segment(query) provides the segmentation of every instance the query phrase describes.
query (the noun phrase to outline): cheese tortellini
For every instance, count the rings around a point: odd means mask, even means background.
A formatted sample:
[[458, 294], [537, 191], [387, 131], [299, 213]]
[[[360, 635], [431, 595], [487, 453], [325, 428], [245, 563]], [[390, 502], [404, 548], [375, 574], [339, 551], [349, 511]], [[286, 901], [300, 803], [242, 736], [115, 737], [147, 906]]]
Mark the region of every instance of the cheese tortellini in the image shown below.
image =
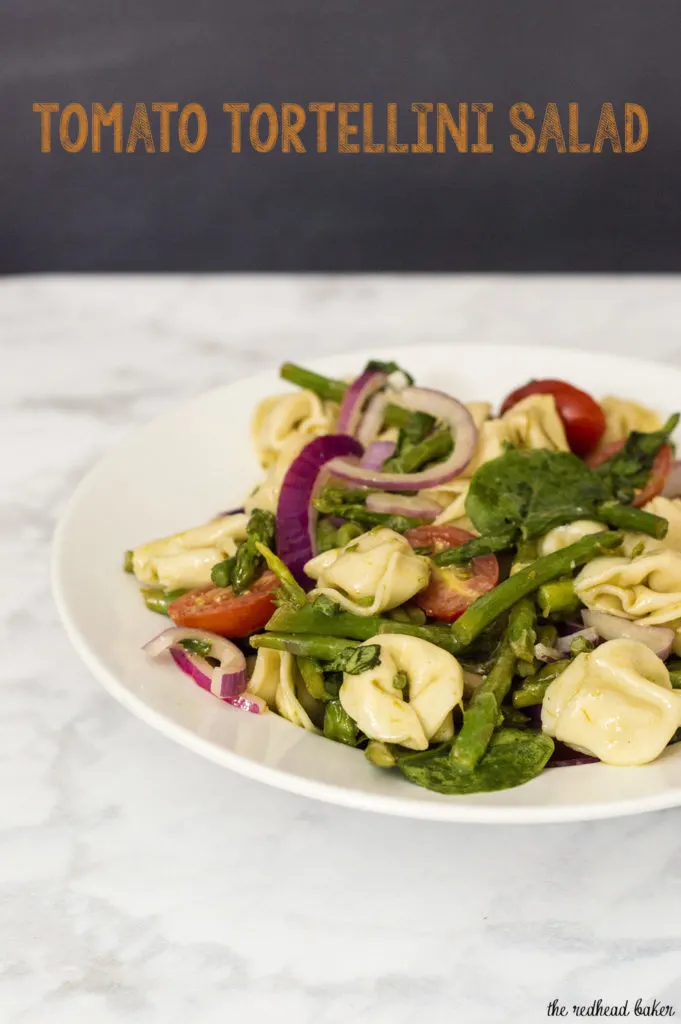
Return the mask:
[[246, 512], [258, 507], [269, 511], [275, 511], [282, 482], [288, 468], [304, 447], [313, 439], [333, 431], [339, 407], [334, 403], [323, 401], [310, 390], [302, 390], [267, 398], [258, 405], [251, 426], [252, 438], [260, 464], [267, 472], [266, 476], [246, 501]]
[[668, 671], [661, 659], [642, 643], [626, 639], [616, 639], [603, 644], [588, 654], [580, 654], [548, 687], [542, 706], [542, 727], [544, 732], [578, 750], [594, 756], [611, 765], [631, 766], [645, 764], [655, 759], [667, 745], [681, 723], [681, 694], [672, 689]]
[[668, 531], [662, 543], [676, 551], [681, 552], [681, 499], [673, 499], [660, 496], [654, 498], [644, 506], [644, 510], [659, 516], [667, 520], [669, 524]]
[[681, 654], [681, 553], [654, 541], [633, 534], [625, 536], [623, 556], [601, 556], [588, 563], [576, 577], [574, 585], [576, 594], [586, 607], [631, 619], [644, 626], [668, 626], [675, 631], [674, 651]]
[[452, 711], [463, 699], [463, 672], [457, 660], [449, 653], [424, 640], [400, 634], [382, 634], [366, 641], [365, 645], [378, 645], [380, 649], [380, 664], [359, 674], [345, 674], [339, 695], [342, 707], [369, 739], [399, 744], [413, 750], [426, 750], [430, 740], [444, 740], [453, 736]]
[[645, 432], [650, 432], [660, 429], [662, 421], [659, 415], [652, 410], [636, 402], [619, 398], [615, 396], [607, 396], [600, 403], [606, 422], [605, 431], [600, 441], [601, 446], [625, 439], [632, 431]]
[[252, 674], [248, 684], [248, 691], [264, 700], [270, 709], [275, 710], [283, 717], [295, 725], [312, 732], [319, 731], [312, 718], [319, 720], [319, 714], [323, 714], [323, 710], [314, 699], [310, 697], [297, 668], [295, 657], [289, 653], [265, 648], [259, 648]]
[[395, 608], [407, 601], [429, 583], [430, 565], [428, 558], [414, 553], [408, 541], [401, 535], [387, 528], [376, 528], [344, 546], [324, 552], [309, 561], [304, 567], [305, 573], [318, 583], [312, 594], [322, 594], [331, 598], [348, 610], [359, 616], [371, 616], [381, 611]]
[[216, 519], [203, 525], [139, 546], [133, 551], [132, 564], [133, 571], [138, 581], [147, 586], [158, 586], [170, 590], [182, 588], [190, 589], [211, 583], [210, 570], [218, 562], [235, 554], [237, 543], [246, 539], [247, 514], [237, 513]]
[[554, 553], [578, 541], [586, 536], [607, 530], [603, 524], [590, 520], [575, 520], [575, 521], [556, 527], [541, 537], [538, 543], [538, 554], [542, 556]]

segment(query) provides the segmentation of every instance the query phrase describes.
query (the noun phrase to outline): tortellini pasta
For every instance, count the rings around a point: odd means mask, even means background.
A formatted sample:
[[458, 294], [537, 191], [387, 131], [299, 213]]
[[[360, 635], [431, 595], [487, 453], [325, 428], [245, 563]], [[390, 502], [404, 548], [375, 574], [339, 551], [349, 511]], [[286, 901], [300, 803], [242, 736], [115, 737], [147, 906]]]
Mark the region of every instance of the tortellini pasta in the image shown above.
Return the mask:
[[245, 506], [247, 512], [257, 507], [270, 511], [275, 511], [282, 482], [288, 468], [306, 444], [315, 438], [333, 431], [339, 407], [334, 403], [324, 402], [310, 390], [302, 390], [267, 398], [258, 405], [252, 423], [252, 436], [257, 455], [263, 468], [267, 470], [266, 477], [248, 498]]
[[636, 402], [619, 398], [615, 396], [607, 396], [600, 403], [606, 422], [605, 430], [600, 442], [601, 446], [625, 439], [632, 431], [645, 432], [652, 432], [662, 427], [662, 420], [656, 412]]
[[644, 506], [644, 510], [665, 518], [669, 524], [668, 531], [662, 543], [676, 551], [681, 552], [681, 499], [671, 499], [661, 496], [654, 498]]
[[572, 544], [589, 535], [604, 531], [606, 527], [602, 524], [591, 520], [575, 520], [575, 521], [556, 527], [541, 537], [538, 543], [538, 554], [542, 556], [554, 553]]
[[399, 744], [413, 750], [426, 750], [431, 739], [441, 740], [452, 736], [452, 710], [463, 701], [463, 672], [457, 660], [449, 653], [424, 640], [400, 634], [382, 634], [366, 641], [365, 645], [378, 645], [380, 649], [380, 664], [359, 674], [345, 674], [340, 688], [339, 699], [344, 709], [369, 739]]
[[312, 732], [320, 731], [312, 720], [324, 711], [314, 699], [310, 697], [299, 674], [294, 656], [286, 652], [259, 648], [252, 674], [248, 684], [248, 691], [264, 700], [270, 709], [276, 710], [281, 716], [295, 725]]
[[194, 588], [210, 583], [211, 568], [218, 562], [234, 554], [238, 542], [245, 540], [248, 515], [240, 512], [232, 515], [221, 517], [203, 525], [139, 546], [133, 552], [132, 567], [137, 580], [142, 584], [159, 586], [165, 589]]
[[395, 608], [411, 598], [429, 583], [430, 563], [426, 557], [415, 554], [407, 540], [395, 531], [383, 527], [375, 529], [344, 546], [324, 552], [309, 561], [304, 568], [306, 574], [318, 583], [313, 594], [324, 594], [359, 616], [369, 616], [381, 611]]
[[580, 654], [548, 687], [542, 706], [542, 727], [544, 732], [578, 750], [590, 754], [611, 765], [641, 765], [654, 760], [666, 746], [681, 723], [681, 694], [672, 689], [668, 671], [661, 659], [642, 643], [626, 639], [616, 639], [603, 644], [588, 654]]
[[588, 563], [576, 577], [574, 585], [577, 596], [588, 608], [606, 612], [633, 620], [644, 626], [666, 625], [675, 631], [674, 651], [681, 654], [681, 553], [649, 539], [633, 534], [626, 536], [623, 545], [625, 556], [601, 556]]

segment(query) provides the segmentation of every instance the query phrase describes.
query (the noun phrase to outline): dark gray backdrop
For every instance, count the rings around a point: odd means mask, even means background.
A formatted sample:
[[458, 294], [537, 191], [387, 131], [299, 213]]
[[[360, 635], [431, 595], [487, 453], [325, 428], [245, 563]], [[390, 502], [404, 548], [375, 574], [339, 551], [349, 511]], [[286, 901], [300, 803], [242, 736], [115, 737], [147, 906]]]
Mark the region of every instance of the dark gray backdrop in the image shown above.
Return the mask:
[[[566, 3], [495, 0], [347, 0], [329, 3], [322, 0], [165, 0], [4, 0], [0, 8], [1, 153], [0, 270], [681, 270], [681, 154], [680, 0], [578, 0]], [[327, 99], [410, 103], [414, 101], [492, 101], [497, 108], [492, 136], [498, 150], [492, 155], [403, 156], [230, 153], [222, 134], [228, 131], [222, 100], [306, 102]], [[35, 100], [61, 102], [124, 101], [127, 116], [135, 101], [201, 102], [209, 113], [210, 135], [202, 154], [41, 154]], [[638, 155], [517, 155], [508, 147], [507, 107], [521, 99], [541, 110], [548, 101], [578, 101], [591, 132], [602, 101], [639, 101], [650, 114], [650, 142]]]

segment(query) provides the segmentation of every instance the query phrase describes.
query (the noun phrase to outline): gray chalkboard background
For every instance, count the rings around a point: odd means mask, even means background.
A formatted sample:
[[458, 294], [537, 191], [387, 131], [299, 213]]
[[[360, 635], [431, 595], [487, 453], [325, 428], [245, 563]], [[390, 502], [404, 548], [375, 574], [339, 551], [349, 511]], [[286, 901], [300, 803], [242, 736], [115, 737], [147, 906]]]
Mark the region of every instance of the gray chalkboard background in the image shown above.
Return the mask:
[[[575, 0], [565, 3], [494, 0], [346, 0], [337, 3], [320, 0], [165, 0], [4, 0], [0, 8], [1, 135], [0, 140], [0, 271], [53, 270], [681, 270], [681, 60], [679, 52], [681, 6], [677, 0]], [[224, 100], [258, 102], [341, 100], [373, 101], [378, 110], [390, 99], [408, 108], [412, 101], [490, 101], [496, 107], [492, 156], [448, 155], [229, 154]], [[126, 121], [135, 101], [201, 102], [209, 115], [209, 139], [202, 153], [136, 154], [40, 152], [39, 117], [31, 111], [34, 101], [125, 103]], [[640, 154], [518, 155], [508, 146], [507, 108], [522, 99], [541, 111], [548, 101], [579, 102], [586, 134], [593, 131], [601, 102], [639, 102], [650, 118], [649, 144]]]

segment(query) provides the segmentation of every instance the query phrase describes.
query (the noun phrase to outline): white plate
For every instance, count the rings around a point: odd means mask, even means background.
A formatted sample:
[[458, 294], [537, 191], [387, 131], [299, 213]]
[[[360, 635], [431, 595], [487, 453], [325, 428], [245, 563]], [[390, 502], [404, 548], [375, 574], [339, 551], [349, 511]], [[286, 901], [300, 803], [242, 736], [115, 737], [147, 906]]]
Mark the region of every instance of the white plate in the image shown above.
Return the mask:
[[[276, 715], [256, 716], [235, 710], [195, 686], [171, 664], [150, 661], [140, 646], [163, 627], [163, 619], [143, 608], [134, 580], [121, 571], [123, 550], [206, 520], [219, 510], [239, 505], [259, 474], [249, 441], [249, 420], [257, 400], [285, 388], [273, 371], [216, 390], [175, 410], [134, 434], [95, 468], [78, 487], [58, 528], [53, 553], [53, 578], [56, 603], [73, 644], [93, 673], [121, 703], [162, 733], [206, 757], [251, 778], [310, 797], [357, 808], [411, 817], [462, 822], [550, 822], [598, 818], [637, 813], [681, 804], [681, 743], [651, 765], [639, 768], [615, 768], [598, 764], [549, 770], [523, 787], [495, 793], [448, 798], [407, 783], [398, 773], [373, 768], [360, 752], [298, 729]], [[337, 377], [358, 372], [367, 358], [395, 358], [418, 375], [418, 383], [442, 388], [461, 398], [499, 402], [508, 391], [531, 377], [563, 377], [599, 396], [610, 393], [636, 398], [666, 414], [681, 406], [681, 371], [628, 359], [549, 348], [469, 345], [452, 347], [418, 346], [331, 358], [311, 365]]]

